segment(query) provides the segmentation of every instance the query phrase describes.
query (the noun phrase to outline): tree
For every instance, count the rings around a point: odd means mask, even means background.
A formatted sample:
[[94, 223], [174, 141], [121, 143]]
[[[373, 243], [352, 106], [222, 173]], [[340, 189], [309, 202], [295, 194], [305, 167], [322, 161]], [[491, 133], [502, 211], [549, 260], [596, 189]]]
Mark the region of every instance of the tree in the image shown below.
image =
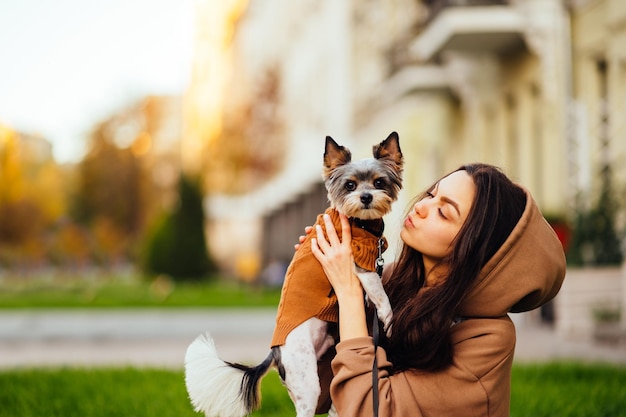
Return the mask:
[[144, 232], [147, 222], [147, 213], [151, 208], [151, 193], [149, 179], [141, 157], [136, 156], [131, 147], [121, 148], [116, 144], [114, 138], [119, 127], [109, 119], [97, 125], [91, 136], [90, 150], [77, 167], [75, 193], [72, 200], [71, 217], [88, 231], [93, 251], [91, 258], [106, 267], [127, 260], [132, 260], [135, 255], [135, 246]]
[[208, 256], [207, 244], [205, 239], [204, 224], [203, 195], [198, 181], [184, 176], [180, 176], [178, 191], [178, 203], [172, 212], [165, 214], [157, 223], [148, 237], [145, 249], [143, 264], [144, 271], [151, 275], [168, 275], [176, 279], [202, 279], [215, 270], [215, 266]]
[[612, 191], [610, 166], [603, 168], [600, 193], [594, 205], [589, 209], [580, 208], [576, 216], [574, 226], [574, 234], [570, 250], [568, 252], [568, 262], [573, 265], [618, 265], [622, 263], [623, 257], [620, 239], [616, 224], [616, 219], [619, 208], [615, 195]]
[[271, 69], [265, 74], [254, 91], [244, 99], [236, 100], [225, 109], [222, 122], [222, 130], [216, 140], [209, 142], [205, 154], [205, 183], [209, 192], [221, 192], [231, 194], [240, 194], [248, 192], [273, 178], [283, 166], [287, 154], [284, 139], [284, 125], [280, 111], [281, 87], [278, 69]]
[[145, 179], [140, 162], [129, 149], [120, 149], [105, 137], [96, 136], [91, 150], [80, 164], [78, 168], [78, 188], [74, 208], [74, 215], [81, 222], [88, 225], [100, 218], [107, 218], [119, 229], [132, 236], [137, 234], [142, 228], [143, 213], [145, 209], [144, 184]]
[[0, 255], [5, 263], [10, 265], [19, 264], [23, 266], [46, 261], [47, 251], [44, 237], [50, 233], [64, 213], [66, 203], [65, 176], [52, 157], [50, 144], [41, 137], [19, 133], [5, 126], [0, 125]]

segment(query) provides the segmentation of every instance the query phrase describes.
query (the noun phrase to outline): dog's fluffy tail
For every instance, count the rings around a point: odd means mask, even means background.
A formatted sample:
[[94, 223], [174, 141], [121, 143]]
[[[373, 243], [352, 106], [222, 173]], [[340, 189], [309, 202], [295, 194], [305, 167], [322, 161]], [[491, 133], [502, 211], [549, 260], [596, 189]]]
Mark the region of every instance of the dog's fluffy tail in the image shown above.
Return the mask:
[[225, 362], [219, 359], [212, 339], [208, 333], [200, 336], [188, 347], [185, 358], [185, 382], [191, 402], [197, 412], [204, 412], [207, 417], [245, 417], [258, 408], [260, 401], [259, 382], [275, 361], [272, 351], [262, 363], [254, 367]]

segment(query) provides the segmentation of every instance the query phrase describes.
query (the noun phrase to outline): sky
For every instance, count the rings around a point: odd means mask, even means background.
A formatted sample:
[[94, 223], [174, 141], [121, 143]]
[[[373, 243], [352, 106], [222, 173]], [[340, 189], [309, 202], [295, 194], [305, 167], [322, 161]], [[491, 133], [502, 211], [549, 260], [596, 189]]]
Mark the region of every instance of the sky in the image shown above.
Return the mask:
[[8, 125], [21, 132], [42, 135], [52, 143], [54, 156], [60, 162], [78, 162], [85, 152], [86, 135], [96, 123], [148, 94], [177, 94], [183, 91], [190, 79], [193, 26], [193, 0], [0, 0], [0, 124]]

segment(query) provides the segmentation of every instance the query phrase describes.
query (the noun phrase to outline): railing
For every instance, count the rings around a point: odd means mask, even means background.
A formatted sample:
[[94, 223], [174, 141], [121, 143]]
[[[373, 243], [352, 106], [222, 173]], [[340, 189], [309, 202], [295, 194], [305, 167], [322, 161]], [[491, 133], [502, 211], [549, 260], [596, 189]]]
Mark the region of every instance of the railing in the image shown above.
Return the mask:
[[511, 0], [422, 0], [423, 4], [428, 8], [428, 16], [423, 25], [427, 25], [443, 10], [450, 7], [463, 7], [486, 6], [509, 5]]

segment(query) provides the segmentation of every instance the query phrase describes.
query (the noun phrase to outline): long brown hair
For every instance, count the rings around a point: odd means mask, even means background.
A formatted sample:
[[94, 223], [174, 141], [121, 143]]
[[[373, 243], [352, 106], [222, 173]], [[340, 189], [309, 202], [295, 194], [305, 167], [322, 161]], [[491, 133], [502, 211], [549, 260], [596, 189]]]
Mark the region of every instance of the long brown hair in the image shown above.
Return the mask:
[[[447, 257], [441, 260], [441, 264], [446, 266], [446, 273], [440, 284], [427, 287], [422, 254], [405, 244], [391, 271], [385, 271], [384, 284], [393, 307], [392, 336], [382, 340], [396, 371], [412, 368], [428, 370], [441, 369], [451, 364], [453, 353], [450, 330], [456, 316], [457, 309], [475, 281], [481, 269], [505, 241], [519, 220], [525, 207], [526, 197], [525, 192], [511, 181], [499, 168], [485, 164], [472, 164], [462, 166], [453, 172], [464, 170], [472, 178], [476, 188], [474, 201], [465, 222], [452, 243], [452, 249]], [[417, 197], [416, 201], [425, 197], [426, 192]], [[434, 189], [436, 182], [427, 191]]]

